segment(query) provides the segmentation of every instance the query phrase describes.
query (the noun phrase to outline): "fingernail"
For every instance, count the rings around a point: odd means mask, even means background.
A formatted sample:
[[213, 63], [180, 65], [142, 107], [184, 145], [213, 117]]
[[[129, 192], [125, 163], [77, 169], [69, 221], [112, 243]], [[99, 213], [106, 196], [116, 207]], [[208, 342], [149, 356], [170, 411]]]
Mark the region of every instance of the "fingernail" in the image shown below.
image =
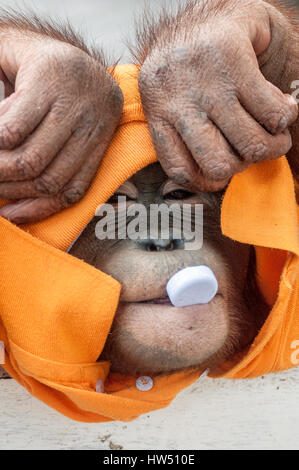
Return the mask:
[[0, 217], [2, 217], [9, 221], [10, 222], [16, 225], [19, 225], [24, 224], [28, 222], [26, 218], [26, 217], [23, 216], [17, 213], [19, 211], [15, 210], [8, 210], [4, 212], [0, 211]]
[[7, 205], [0, 208], [0, 216], [16, 224], [20, 224], [24, 222], [24, 218], [20, 213], [20, 209], [22, 205], [23, 204], [19, 204], [15, 205]]
[[12, 215], [14, 211], [14, 209], [10, 207], [8, 208], [5, 206], [0, 209], [0, 216], [4, 218], [9, 219]]
[[276, 131], [279, 132], [284, 131], [287, 127], [288, 123], [286, 117], [282, 117], [279, 121], [279, 123], [278, 123]]

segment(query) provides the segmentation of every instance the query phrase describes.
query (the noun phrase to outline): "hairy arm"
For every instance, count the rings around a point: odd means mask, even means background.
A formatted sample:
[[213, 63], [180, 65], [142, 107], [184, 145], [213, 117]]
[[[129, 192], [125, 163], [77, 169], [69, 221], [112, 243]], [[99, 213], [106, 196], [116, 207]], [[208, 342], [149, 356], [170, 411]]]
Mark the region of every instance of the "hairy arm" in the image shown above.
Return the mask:
[[[157, 20], [148, 15], [137, 30], [137, 47], [134, 51], [136, 61], [142, 64], [139, 80], [139, 87], [154, 144], [161, 163], [168, 175], [182, 184], [193, 186], [201, 190], [219, 190], [225, 186], [233, 174], [242, 171], [252, 163], [281, 156], [287, 153], [294, 170], [298, 161], [298, 154], [295, 150], [297, 140], [299, 146], [298, 123], [298, 106], [292, 94], [291, 84], [298, 74], [299, 79], [297, 10], [281, 6], [280, 2], [256, 0], [190, 0], [172, 13], [164, 11]], [[294, 146], [290, 152], [293, 136]]]
[[26, 16], [20, 13], [0, 11], [0, 77], [5, 87], [5, 98], [0, 104], [0, 197], [14, 201], [0, 209], [0, 214], [16, 223], [26, 223], [45, 218], [77, 202], [87, 190], [99, 166], [102, 157], [110, 141], [121, 116], [123, 100], [122, 93], [117, 84], [106, 70], [107, 65], [102, 51], [87, 47], [81, 37], [75, 33], [68, 24], [62, 25], [47, 21], [43, 21], [33, 15]]

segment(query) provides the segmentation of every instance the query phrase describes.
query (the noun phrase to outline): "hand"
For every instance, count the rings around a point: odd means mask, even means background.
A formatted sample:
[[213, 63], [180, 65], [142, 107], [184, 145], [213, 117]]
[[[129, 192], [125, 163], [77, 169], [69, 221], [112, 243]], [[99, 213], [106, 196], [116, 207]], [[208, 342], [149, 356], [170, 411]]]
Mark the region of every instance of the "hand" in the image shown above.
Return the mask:
[[9, 204], [0, 209], [0, 215], [9, 219], [15, 223], [26, 223], [43, 219], [77, 202], [86, 192], [99, 166], [102, 157], [112, 137], [121, 115], [123, 99], [121, 90], [106, 70], [100, 59], [93, 58], [77, 47], [41, 34], [18, 31], [7, 28], [6, 32], [1, 31], [0, 52], [1, 78], [5, 84], [6, 98], [0, 104], [0, 197], [17, 201]]
[[234, 0], [224, 2], [220, 0], [199, 1], [183, 10], [175, 17], [161, 20], [155, 28], [151, 24], [143, 35], [139, 48], [145, 56], [139, 79], [139, 87], [153, 142], [159, 159], [166, 173], [177, 182], [200, 190], [209, 191], [219, 190], [225, 187], [232, 175], [245, 169], [252, 163], [285, 155], [293, 145], [288, 127], [297, 119], [298, 107], [294, 98], [282, 92], [262, 75], [258, 60], [262, 61], [263, 67], [276, 76], [282, 76], [287, 58], [290, 23], [278, 10], [262, 1]]

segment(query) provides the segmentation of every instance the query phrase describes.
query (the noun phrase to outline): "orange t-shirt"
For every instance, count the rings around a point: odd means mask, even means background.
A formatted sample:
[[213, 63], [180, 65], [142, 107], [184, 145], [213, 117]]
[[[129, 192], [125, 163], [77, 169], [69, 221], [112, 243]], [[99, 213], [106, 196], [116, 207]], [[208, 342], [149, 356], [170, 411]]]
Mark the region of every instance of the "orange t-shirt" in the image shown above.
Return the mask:
[[[113, 420], [131, 420], [144, 413], [167, 406], [177, 393], [200, 377], [201, 369], [196, 369], [153, 377], [153, 387], [147, 391], [138, 390], [134, 377], [111, 373], [109, 361], [96, 362], [103, 348], [116, 311], [121, 286], [116, 280], [85, 263], [65, 253], [67, 249], [92, 218], [98, 205], [106, 201], [123, 182], [140, 169], [155, 161], [156, 157], [138, 94], [138, 68], [132, 65], [118, 66], [113, 74], [123, 90], [125, 100], [122, 120], [105, 155], [100, 168], [87, 194], [79, 203], [44, 221], [19, 228], [0, 217], [0, 339], [5, 345], [5, 369], [33, 395], [70, 418], [87, 422], [97, 422]], [[272, 309], [264, 325], [250, 348], [228, 361], [221, 369], [210, 371], [210, 377], [246, 378], [289, 368], [299, 364], [299, 226], [293, 179], [286, 158], [256, 164], [233, 178], [225, 194], [222, 209], [222, 230], [224, 234], [240, 242], [255, 245], [257, 257], [257, 279], [262, 292]], [[104, 383], [104, 393], [96, 392], [96, 385], [99, 379]]]

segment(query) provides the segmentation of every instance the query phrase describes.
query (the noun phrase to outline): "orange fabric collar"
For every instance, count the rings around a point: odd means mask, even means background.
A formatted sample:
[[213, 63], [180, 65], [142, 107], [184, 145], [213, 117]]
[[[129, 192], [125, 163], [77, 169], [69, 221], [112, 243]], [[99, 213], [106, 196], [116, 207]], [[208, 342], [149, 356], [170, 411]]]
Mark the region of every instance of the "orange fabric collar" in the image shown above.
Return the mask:
[[[122, 120], [89, 192], [78, 204], [42, 222], [19, 228], [0, 218], [0, 266], [1, 274], [0, 297], [1, 310], [0, 327], [0, 340], [6, 344], [6, 370], [34, 395], [62, 413], [76, 420], [91, 422], [114, 420], [131, 420], [139, 415], [168, 405], [180, 390], [189, 385], [202, 374], [198, 369], [154, 378], [154, 386], [150, 391], [142, 392], [135, 387], [135, 378], [110, 373], [108, 362], [95, 362], [103, 348], [116, 310], [121, 285], [112, 278], [64, 252], [93, 217], [97, 206], [102, 203], [128, 178], [138, 170], [156, 160], [154, 151], [138, 94], [138, 69], [132, 65], [116, 67], [115, 77], [124, 92], [125, 101]], [[259, 164], [234, 177], [225, 194], [222, 209], [222, 229], [224, 234], [236, 240], [256, 246], [259, 285], [272, 310], [265, 324], [249, 350], [235, 357], [220, 370], [210, 372], [210, 376], [238, 378], [251, 377], [297, 365], [296, 344], [299, 350], [299, 261], [298, 217], [292, 176], [286, 160], [283, 156], [277, 160]], [[97, 379], [105, 382], [105, 393], [95, 392]]]

